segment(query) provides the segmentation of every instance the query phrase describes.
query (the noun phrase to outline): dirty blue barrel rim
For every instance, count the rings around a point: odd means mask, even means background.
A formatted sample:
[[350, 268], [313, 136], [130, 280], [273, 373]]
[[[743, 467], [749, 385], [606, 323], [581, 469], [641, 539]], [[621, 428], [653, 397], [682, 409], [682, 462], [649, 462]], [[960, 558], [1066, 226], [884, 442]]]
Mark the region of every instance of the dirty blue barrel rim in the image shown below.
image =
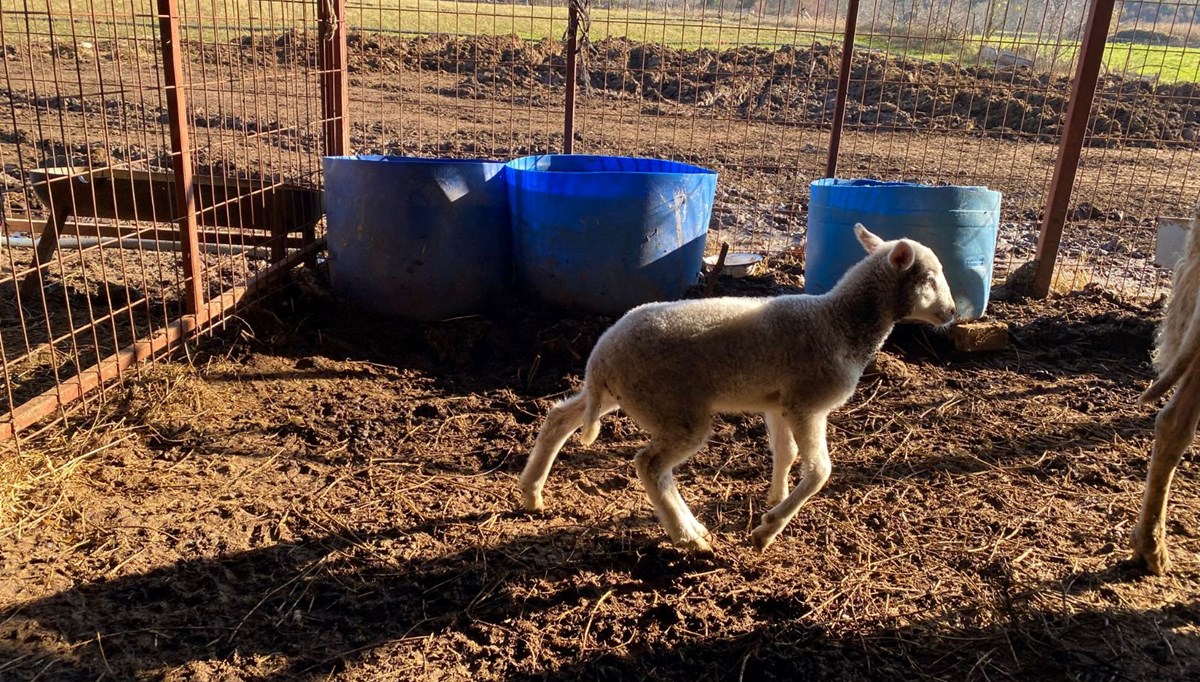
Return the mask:
[[[716, 171], [688, 163], [656, 158], [614, 155], [580, 154], [552, 154], [529, 155], [512, 159], [507, 165], [509, 169], [517, 171], [543, 172], [557, 174], [568, 174], [591, 175], [606, 173], [618, 173], [622, 175], [658, 175], [674, 173], [683, 174], [717, 175]], [[623, 168], [587, 168], [586, 164], [610, 160], [626, 165], [630, 162], [636, 164], [643, 163], [649, 166], [659, 166], [655, 169]], [[577, 163], [582, 167], [575, 169], [552, 169], [539, 164], [548, 163], [556, 162]]]
[[813, 188], [818, 186], [825, 187], [831, 186], [875, 188], [880, 187], [910, 187], [926, 189], [969, 190], [996, 191], [982, 185], [965, 185], [931, 184], [907, 181], [892, 181], [863, 178], [850, 179], [826, 177], [812, 181], [810, 184]]
[[428, 157], [376, 154], [365, 154], [361, 155], [327, 155], [322, 157], [323, 160], [341, 160], [390, 163], [428, 163], [447, 164], [456, 163], [479, 164], [492, 164], [507, 165], [507, 161], [498, 159], [482, 158], [450, 158]]
[[866, 255], [853, 234], [853, 224], [860, 222], [883, 239], [912, 238], [931, 248], [941, 260], [961, 317], [967, 320], [983, 316], [989, 299], [1000, 213], [1001, 193], [984, 186], [932, 185], [912, 182], [857, 179], [822, 178], [811, 182], [805, 277], [805, 291], [814, 294], [822, 294], [832, 289], [845, 271]]

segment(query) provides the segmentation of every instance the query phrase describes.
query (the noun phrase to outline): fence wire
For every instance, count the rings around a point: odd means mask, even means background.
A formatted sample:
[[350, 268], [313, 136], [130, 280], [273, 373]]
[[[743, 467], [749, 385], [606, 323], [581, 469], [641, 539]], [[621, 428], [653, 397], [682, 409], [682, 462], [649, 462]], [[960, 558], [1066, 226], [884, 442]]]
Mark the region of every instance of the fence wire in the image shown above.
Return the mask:
[[[178, 320], [187, 313], [203, 333], [223, 319], [222, 312], [254, 288], [260, 294], [267, 280], [253, 278], [315, 239], [319, 212], [320, 104], [307, 40], [315, 9], [309, 2], [197, 2], [174, 6], [185, 109], [177, 124], [191, 140], [183, 152], [192, 171], [198, 242], [193, 280], [186, 277], [188, 255], [174, 186], [180, 150], [173, 148], [167, 65], [164, 61], [162, 23], [152, 3], [47, 1], [4, 3], [0, 8], [0, 46], [3, 72], [0, 141], [2, 242], [0, 246], [0, 436], [7, 437], [79, 398], [85, 408], [105, 399], [109, 380], [139, 369], [134, 360], [175, 348], [184, 337]], [[188, 309], [188, 287], [198, 290], [199, 310]]]

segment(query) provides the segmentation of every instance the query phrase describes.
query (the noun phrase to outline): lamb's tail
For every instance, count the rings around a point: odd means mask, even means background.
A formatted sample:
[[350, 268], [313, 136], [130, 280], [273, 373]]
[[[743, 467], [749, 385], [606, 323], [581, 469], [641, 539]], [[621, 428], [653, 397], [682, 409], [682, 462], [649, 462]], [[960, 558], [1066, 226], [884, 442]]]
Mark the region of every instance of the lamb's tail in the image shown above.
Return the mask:
[[599, 381], [592, 380], [586, 383], [584, 389], [584, 409], [582, 429], [580, 435], [580, 444], [585, 445], [591, 445], [599, 435], [602, 404], [602, 398], [605, 390]]
[[1192, 356], [1185, 356], [1181, 353], [1176, 359], [1139, 397], [1139, 404], [1148, 405], [1155, 402], [1173, 388], [1184, 375]]
[[1195, 319], [1200, 310], [1190, 311], [1192, 318], [1185, 331], [1184, 337], [1175, 352], [1168, 365], [1142, 394], [1139, 398], [1139, 403], [1147, 405], [1156, 401], [1168, 392], [1180, 381], [1200, 355], [1200, 320]]
[[[1182, 339], [1169, 364], [1143, 393], [1139, 398], [1139, 403], [1144, 405], [1153, 403], [1172, 389], [1182, 378], [1200, 353], [1200, 299], [1196, 310], [1186, 311], [1190, 318]], [[1200, 234], [1191, 234], [1187, 236], [1186, 254], [1176, 267], [1177, 271], [1184, 266], [1184, 259], [1200, 257], [1200, 253], [1192, 253], [1200, 248]], [[1191, 232], [1200, 229], [1200, 200], [1193, 208]], [[1177, 281], [1175, 285], [1194, 285], [1194, 277], [1188, 277], [1189, 282]], [[1183, 314], [1183, 311], [1172, 311], [1169, 308], [1168, 313]]]

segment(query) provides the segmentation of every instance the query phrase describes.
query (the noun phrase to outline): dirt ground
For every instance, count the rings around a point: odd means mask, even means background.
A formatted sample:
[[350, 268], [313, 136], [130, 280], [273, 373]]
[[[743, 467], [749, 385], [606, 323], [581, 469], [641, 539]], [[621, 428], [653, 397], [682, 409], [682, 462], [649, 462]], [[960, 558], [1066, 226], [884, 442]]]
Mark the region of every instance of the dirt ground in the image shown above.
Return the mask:
[[[679, 472], [684, 496], [715, 535], [716, 558], [695, 560], [667, 546], [631, 466], [643, 436], [624, 416], [607, 418], [596, 446], [568, 444], [548, 483], [546, 515], [517, 514], [514, 482], [547, 406], [577, 384], [590, 346], [611, 320], [518, 304], [492, 317], [418, 326], [364, 315], [332, 297], [320, 274], [300, 273], [295, 287], [271, 306], [241, 315], [176, 361], [156, 364], [105, 395], [105, 403], [0, 453], [0, 679], [340, 680], [663, 679], [1194, 679], [1200, 675], [1200, 503], [1189, 462], [1181, 470], [1168, 531], [1177, 569], [1167, 578], [1148, 577], [1126, 560], [1155, 413], [1133, 402], [1150, 377], [1149, 354], [1166, 271], [1151, 267], [1155, 216], [1184, 213], [1196, 198], [1195, 95], [1189, 87], [1114, 79], [1105, 83], [1101, 101], [1128, 114], [1090, 136], [1062, 252], [1084, 275], [1058, 282], [1048, 301], [1014, 300], [997, 288], [988, 314], [1011, 325], [1010, 346], [996, 353], [956, 354], [942, 336], [909, 327], [895, 334], [849, 404], [830, 419], [834, 476], [765, 554], [754, 553], [747, 536], [765, 502], [770, 462], [761, 417], [719, 417], [710, 444]], [[828, 132], [821, 127], [832, 53], [813, 50], [687, 54], [613, 42], [596, 55], [576, 126], [577, 151], [653, 155], [701, 163], [722, 173], [710, 246], [726, 240], [770, 253], [767, 275], [718, 285], [717, 293], [766, 294], [800, 291], [808, 182], [823, 171]], [[937, 182], [983, 182], [1005, 193], [997, 273], [1031, 259], [1056, 148], [1038, 137], [1053, 126], [1060, 81], [966, 69], [947, 71], [866, 55], [841, 159], [844, 174]], [[370, 44], [352, 43], [352, 139], [356, 152], [501, 157], [560, 150], [563, 135], [555, 48], [439, 39]], [[24, 189], [27, 169], [51, 163], [166, 165], [166, 142], [153, 55], [46, 53], [3, 47], [14, 130], [0, 129], [6, 215], [42, 215]], [[284, 36], [189, 54], [188, 69], [208, 85], [189, 90], [200, 172], [317, 182], [320, 144], [311, 56], [301, 38]], [[176, 282], [152, 272], [100, 283], [83, 260], [50, 282], [72, 310], [111, 309], [114, 286], [164, 306]], [[907, 119], [880, 103], [913, 96]], [[3, 326], [5, 349], [29, 350]], [[10, 249], [0, 261], [25, 263], [29, 252]]]
[[[623, 415], [607, 418], [595, 447], [568, 444], [549, 480], [545, 515], [516, 513], [515, 479], [547, 406], [577, 383], [589, 348], [610, 320], [520, 306], [494, 317], [416, 326], [362, 315], [329, 296], [320, 278], [307, 276], [285, 297], [193, 349], [189, 362], [158, 364], [112, 396], [99, 419], [73, 419], [3, 456], [6, 490], [0, 550], [0, 677], [7, 679], [418, 679], [422, 680], [617, 679], [1194, 679], [1200, 672], [1200, 527], [1198, 494], [1188, 462], [1178, 479], [1169, 531], [1177, 571], [1167, 577], [1148, 577], [1127, 561], [1126, 547], [1149, 451], [1153, 412], [1133, 404], [1149, 377], [1148, 353], [1162, 305], [1133, 306], [1096, 287], [1043, 302], [993, 299], [989, 314], [1011, 325], [1010, 345], [1003, 351], [965, 356], [931, 331], [907, 327], [895, 333], [849, 404], [831, 417], [832, 479], [763, 555], [750, 548], [748, 534], [766, 499], [769, 459], [761, 417], [720, 417], [709, 445], [679, 472], [682, 493], [715, 535], [715, 559], [692, 559], [667, 545], [630, 465], [643, 436]], [[777, 258], [768, 274], [746, 281], [723, 280], [716, 292], [740, 295], [797, 291], [801, 265]]]

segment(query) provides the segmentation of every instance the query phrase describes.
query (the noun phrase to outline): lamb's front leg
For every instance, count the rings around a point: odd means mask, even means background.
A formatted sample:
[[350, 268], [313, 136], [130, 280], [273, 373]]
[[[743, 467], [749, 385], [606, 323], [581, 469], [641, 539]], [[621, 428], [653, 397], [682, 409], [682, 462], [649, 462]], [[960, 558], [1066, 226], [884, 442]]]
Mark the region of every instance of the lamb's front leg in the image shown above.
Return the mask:
[[768, 432], [773, 465], [772, 478], [766, 506], [771, 507], [777, 506], [787, 495], [789, 490], [788, 478], [790, 471], [798, 453], [798, 447], [793, 436], [791, 428], [780, 412], [768, 412], [764, 414]]
[[797, 486], [778, 504], [763, 515], [760, 524], [752, 532], [752, 541], [755, 547], [762, 550], [768, 547], [808, 499], [822, 488], [831, 474], [831, 466], [826, 439], [826, 414], [788, 414], [784, 415], [791, 427], [802, 463], [802, 477]]

